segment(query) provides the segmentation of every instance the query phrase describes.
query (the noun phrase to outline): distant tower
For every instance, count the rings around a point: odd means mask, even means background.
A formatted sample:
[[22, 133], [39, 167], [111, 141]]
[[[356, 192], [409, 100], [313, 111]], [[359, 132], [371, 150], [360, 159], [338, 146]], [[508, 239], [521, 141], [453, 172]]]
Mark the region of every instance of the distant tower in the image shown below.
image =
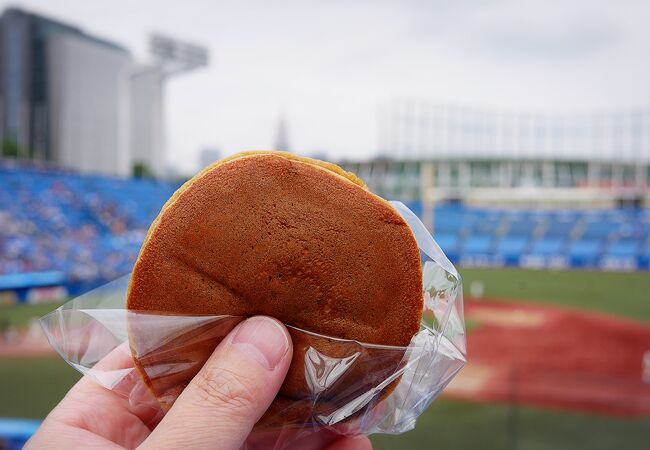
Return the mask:
[[199, 156], [199, 170], [200, 170], [218, 161], [221, 157], [221, 152], [218, 148], [212, 147], [206, 147], [201, 150]]
[[290, 151], [290, 148], [288, 140], [288, 136], [287, 127], [285, 119], [282, 114], [279, 119], [278, 124], [275, 143], [274, 146], [274, 150], [283, 151]]

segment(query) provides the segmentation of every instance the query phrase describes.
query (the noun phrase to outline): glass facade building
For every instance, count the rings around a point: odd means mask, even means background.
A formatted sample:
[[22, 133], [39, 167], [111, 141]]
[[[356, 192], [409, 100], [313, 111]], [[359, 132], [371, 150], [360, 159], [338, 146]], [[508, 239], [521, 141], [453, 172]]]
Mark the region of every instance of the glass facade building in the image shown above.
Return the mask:
[[4, 11], [0, 19], [0, 139], [14, 141], [23, 153], [18, 155], [25, 158], [43, 160], [56, 160], [52, 147], [51, 130], [51, 118], [52, 114], [50, 72], [52, 61], [49, 54], [49, 47], [52, 39], [59, 36], [72, 36], [112, 50], [129, 55], [126, 51], [117, 45], [87, 35], [77, 28], [54, 20], [15, 8], [11, 8]]

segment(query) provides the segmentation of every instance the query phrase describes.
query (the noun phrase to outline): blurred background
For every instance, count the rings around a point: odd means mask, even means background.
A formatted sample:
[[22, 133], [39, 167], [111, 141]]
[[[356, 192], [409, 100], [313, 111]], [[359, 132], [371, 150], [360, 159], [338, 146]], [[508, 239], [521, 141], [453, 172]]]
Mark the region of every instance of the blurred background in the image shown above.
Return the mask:
[[148, 227], [165, 201], [183, 181], [213, 161], [245, 149], [278, 149], [336, 162], [364, 179], [373, 191], [389, 199], [401, 200], [419, 215], [465, 279], [469, 364], [407, 435], [372, 438], [377, 449], [574, 449], [647, 448], [650, 428], [650, 88], [650, 3], [642, 1], [569, 0], [361, 1], [125, 1], [35, 0], [0, 5], [0, 448], [18, 448], [79, 376], [50, 350], [35, 319], [67, 300], [130, 271]]

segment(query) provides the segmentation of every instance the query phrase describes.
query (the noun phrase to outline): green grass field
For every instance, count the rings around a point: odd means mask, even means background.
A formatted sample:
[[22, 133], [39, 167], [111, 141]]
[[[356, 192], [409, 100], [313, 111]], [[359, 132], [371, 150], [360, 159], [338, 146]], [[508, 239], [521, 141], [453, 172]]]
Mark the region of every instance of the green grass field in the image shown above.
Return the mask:
[[61, 303], [48, 303], [46, 304], [24, 305], [0, 305], [0, 324], [5, 325], [3, 326], [12, 325], [21, 328], [23, 328], [27, 326], [31, 320], [42, 316], [50, 312], [58, 307]]
[[533, 408], [515, 408], [505, 405], [486, 405], [444, 400], [435, 401], [419, 419], [415, 430], [398, 436], [372, 436], [375, 450], [403, 449], [414, 450], [426, 449], [453, 450], [498, 450], [511, 449], [534, 450], [581, 450], [641, 449], [646, 447], [650, 424], [650, 419], [640, 420], [624, 420], [544, 410]]
[[472, 281], [482, 281], [485, 290], [484, 297], [499, 299], [510, 299], [518, 301], [531, 301], [596, 311], [644, 321], [650, 321], [650, 273], [623, 273], [576, 271], [536, 271], [513, 269], [466, 269], [460, 271], [463, 278], [465, 295], [468, 298]]
[[47, 358], [12, 358], [0, 359], [0, 417], [43, 418], [61, 399], [70, 388], [81, 377], [78, 373], [60, 358], [55, 356]]
[[[438, 399], [421, 417], [415, 430], [400, 436], [376, 436], [372, 438], [376, 449], [456, 449], [460, 450], [543, 449], [586, 449], [593, 450], [619, 448], [624, 449], [647, 448], [647, 438], [650, 432], [650, 418], [639, 420], [626, 420], [532, 408], [514, 408], [507, 405], [485, 405]], [[466, 297], [472, 281], [479, 280], [485, 285], [484, 297], [540, 302], [598, 311], [638, 320], [650, 322], [650, 274], [575, 272], [526, 271], [511, 269], [466, 269], [461, 271], [465, 284]], [[78, 377], [75, 371], [57, 358], [0, 360], [0, 416], [42, 418], [65, 393]], [[26, 324], [32, 315], [42, 315], [54, 307], [50, 305], [24, 308], [0, 306], [0, 317], [20, 325]]]

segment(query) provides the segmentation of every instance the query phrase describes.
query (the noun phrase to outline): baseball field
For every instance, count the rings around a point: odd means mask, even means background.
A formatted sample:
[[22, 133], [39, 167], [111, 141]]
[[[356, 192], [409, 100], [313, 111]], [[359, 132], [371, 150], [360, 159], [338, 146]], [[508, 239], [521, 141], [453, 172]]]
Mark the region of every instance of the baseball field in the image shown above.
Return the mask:
[[[643, 381], [643, 356], [650, 353], [650, 273], [559, 272], [500, 269], [467, 269], [462, 271], [466, 296], [466, 317], [471, 326], [468, 341], [469, 363], [459, 377], [420, 419], [415, 430], [400, 436], [382, 436], [372, 438], [376, 449], [578, 449], [645, 448], [650, 427], [650, 385]], [[73, 369], [54, 356], [15, 352], [0, 358], [0, 416], [43, 418], [78, 377]], [[31, 317], [42, 315], [54, 306], [0, 306], [0, 321], [26, 327]], [[481, 299], [469, 298], [480, 284]]]

